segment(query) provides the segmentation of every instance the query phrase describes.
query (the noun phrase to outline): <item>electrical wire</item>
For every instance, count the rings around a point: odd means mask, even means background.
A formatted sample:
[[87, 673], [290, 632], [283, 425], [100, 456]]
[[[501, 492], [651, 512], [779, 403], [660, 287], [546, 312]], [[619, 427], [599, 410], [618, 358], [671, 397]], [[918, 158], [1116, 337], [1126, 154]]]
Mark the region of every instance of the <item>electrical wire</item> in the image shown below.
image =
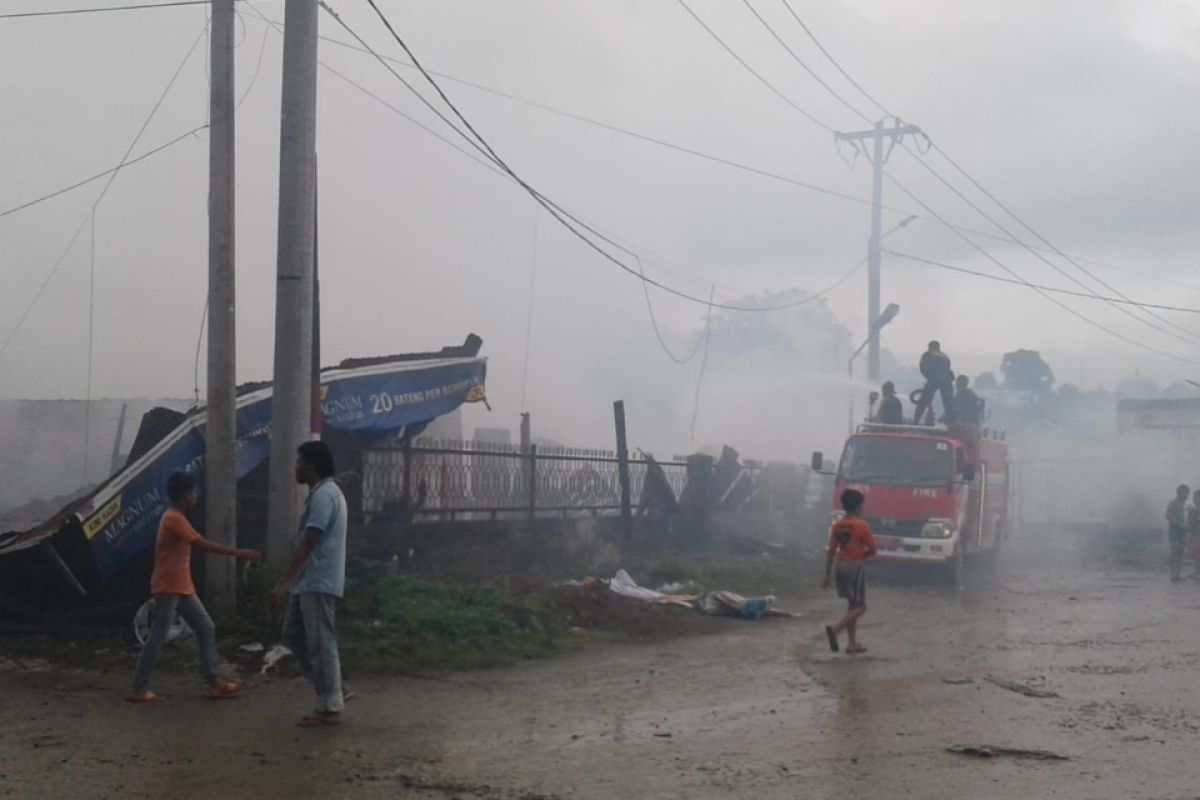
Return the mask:
[[[1048, 293], [1038, 290], [1036, 286], [997, 259], [960, 231], [956, 230], [947, 220], [927, 205], [884, 169], [884, 174], [898, 187], [929, 214], [1016, 279], [1024, 282], [1047, 299], [1076, 317], [1120, 339], [1150, 352], [1191, 363], [1199, 363], [1151, 346], [1114, 331], [1107, 329], [1063, 303]], [[1010, 233], [1005, 228], [975, 205], [922, 159], [916, 159], [973, 208], [983, 215], [994, 225], [1009, 236], [1011, 240], [1029, 249], [1061, 273], [1068, 275], [1063, 270], [1042, 257], [1025, 243]], [[745, 61], [708, 26], [687, 7], [685, 0], [677, 0], [685, 9], [717, 42], [728, 53], [777, 94], [784, 95], [780, 90], [747, 65]], [[1132, 314], [1123, 304], [1110, 304], [1114, 308], [1155, 329], [1164, 332], [1161, 328]], [[1084, 284], [1084, 289], [1089, 291], [1091, 295], [1100, 299], [1105, 299]], [[830, 128], [818, 119], [817, 124], [824, 129]], [[810, 114], [804, 113], [805, 118], [811, 118]], [[789, 105], [795, 106], [788, 97]]]
[[[673, 362], [680, 365], [688, 363], [695, 358], [703, 344], [703, 340], [698, 338], [696, 346], [688, 356], [684, 357], [676, 356], [667, 343], [661, 331], [653, 309], [648, 285], [643, 278], [642, 286], [651, 325], [656, 338], [665, 355]], [[634, 255], [638, 265], [639, 273], [644, 277], [644, 271], [641, 259]], [[715, 286], [713, 290], [715, 295]]]
[[204, 339], [204, 334], [209, 306], [209, 300], [206, 292], [198, 333], [195, 353], [194, 366], [194, 406], [198, 407], [200, 403], [200, 393], [199, 389], [200, 375], [200, 361], [201, 351]]
[[[981, 184], [929, 137], [922, 132], [930, 148], [934, 149], [978, 190], [1032, 234], [1047, 248], [1105, 289], [1128, 302], [1130, 298], [1082, 266], [1034, 229]], [[1007, 229], [970, 200], [918, 154], [914, 152], [902, 141], [900, 146], [912, 156], [939, 181], [1004, 234], [1005, 240], [1017, 243], [1065, 278], [1095, 296], [1101, 296], [1092, 288], [1043, 256], [1041, 249], [1033, 247]], [[1178, 340], [1186, 342], [1200, 341], [1200, 335], [1176, 324], [1143, 304], [1109, 302], [1114, 308], [1142, 324]], [[860, 85], [849, 74], [823, 45], [787, 0], [782, 0], [788, 10], [807, 35], [843, 76], [870, 101], [888, 116], [896, 117]], [[750, 5], [748, 0], [742, 0], [799, 64], [835, 97], [865, 120], [871, 121], [827, 84], [819, 79], [805, 63], [797, 57], [788, 45]], [[1174, 332], [1137, 315], [1122, 305], [1132, 305], [1150, 318], [1180, 333]]]
[[788, 0], [782, 0], [783, 4], [803, 30], [818, 48], [845, 79], [869, 101], [884, 114], [890, 116], [895, 116], [861, 86], [841, 65], [824, 46], [794, 9]]
[[[584, 234], [580, 228], [628, 255], [635, 255], [631, 251], [603, 234], [547, 197], [520, 177], [491, 147], [479, 134], [448, 97], [434, 78], [420, 62], [373, 0], [367, 1], [394, 39], [402, 48], [425, 79], [460, 121], [470, 134], [460, 129], [441, 111], [418, 91], [381, 56], [323, 0], [319, 0], [321, 7], [361, 45], [369, 50], [376, 59], [424, 105], [473, 148], [498, 167], [524, 190], [570, 233], [619, 269], [670, 294], [699, 304], [710, 305], [708, 301], [682, 291], [649, 277], [645, 277]], [[793, 307], [799, 303], [770, 306], [751, 307], [720, 303], [710, 303], [715, 307], [731, 311], [754, 312], [768, 312]]]
[[687, 4], [686, 0], [677, 0], [680, 6], [730, 55], [774, 94], [799, 113], [830, 134], [835, 133], [835, 129], [816, 117], [811, 113], [797, 104], [788, 96], [780, 90], [747, 62], [730, 46]]
[[[922, 158], [918, 157], [903, 144], [905, 151], [910, 153], [921, 166], [960, 199], [1012, 240], [1063, 277], [1096, 297], [1102, 297], [1093, 288], [1057, 264], [1016, 236], [994, 217], [968, 197]], [[1194, 340], [1200, 340], [1200, 336], [1178, 326], [1168, 320], [1164, 320], [1168, 324], [1184, 332], [1186, 337], [1150, 320], [1140, 317], [1124, 305], [1110, 302], [1110, 306], [1134, 320], [1158, 332], [1189, 344], [1194, 344]], [[1154, 318], [1161, 319], [1158, 315], [1136, 303], [1130, 304]], [[885, 170], [885, 174], [894, 182], [894, 178]], [[1115, 291], [1104, 283], [1110, 291]], [[1130, 299], [1117, 293], [1125, 299]]]
[[[712, 154], [566, 110], [446, 73], [430, 69], [429, 73], [443, 79], [535, 109], [552, 114], [741, 171], [861, 205], [871, 206], [871, 200], [794, 178], [775, 172]], [[324, 62], [319, 62], [323, 68], [383, 104], [448, 145], [475, 159], [456, 144], [406, 114]], [[329, 44], [355, 52], [379, 57], [391, 63], [411, 69], [416, 69], [409, 61], [375, 53], [364, 47], [333, 37], [322, 35], [318, 39]], [[960, 225], [954, 226], [965, 232], [1003, 242], [1012, 243], [1011, 239], [995, 233]], [[244, 0], [255, 16], [278, 31], [282, 31], [282, 23], [265, 15], [249, 0]], [[1140, 275], [1141, 279], [1159, 282], [1200, 292], [1200, 286], [1153, 276]], [[1075, 254], [1075, 259], [1122, 274], [1128, 274], [1129, 270]], [[883, 210], [898, 214], [910, 215], [912, 210], [883, 205]], [[925, 222], [935, 221], [918, 215], [918, 219]], [[824, 51], [823, 45], [816, 41], [817, 46]], [[838, 63], [834, 66], [843, 71]]]
[[[168, 2], [159, 2], [147, 4], [136, 4], [89, 8], [74, 8], [27, 12], [17, 12], [0, 14], [0, 19], [11, 19], [45, 17], [142, 10], [169, 8], [200, 5], [211, 6], [211, 0], [172, 0]], [[242, 0], [234, 0], [235, 3]]]
[[868, 123], [873, 122], [870, 118], [851, 103], [815, 72], [793, 49], [748, 0], [742, 0], [742, 3], [798, 65], [811, 77], [847, 109]]
[[77, 182], [61, 188], [47, 194], [4, 210], [0, 210], [0, 218], [10, 215], [47, 201], [94, 182], [106, 176], [111, 175], [127, 167], [147, 159], [193, 136], [209, 127], [206, 123], [192, 129], [159, 146], [136, 157], [126, 160], [115, 166]]
[[703, 355], [697, 380], [693, 401], [693, 407], [690, 428], [689, 449], [694, 449], [696, 428], [698, 418], [701, 392], [707, 366], [712, 325], [712, 313], [713, 305], [709, 305], [703, 342]]
[[905, 194], [924, 209], [929, 214], [940, 221], [966, 243], [1011, 276], [1052, 303], [1088, 325], [1140, 349], [1165, 357], [1191, 364], [1200, 364], [1200, 362], [1159, 349], [1106, 327], [1062, 302], [1048, 292], [1039, 288], [1017, 273], [963, 233], [956, 231], [936, 212], [905, 186], [885, 171], [884, 174]]
[[1137, 305], [1141, 307], [1191, 314], [1200, 314], [1200, 309], [1162, 304], [1148, 303], [1113, 297], [1098, 297], [1086, 292], [1038, 284], [1027, 283], [1021, 280], [1008, 278], [906, 253], [883, 248], [882, 252], [894, 257], [959, 273], [1004, 283], [1026, 286], [1048, 292], [1092, 300], [1097, 300], [1114, 303]]
[[88, 214], [84, 219], [20, 316], [16, 324], [0, 346], [0, 357], [2, 357], [59, 270], [87, 225], [89, 220], [105, 197], [120, 171], [127, 163], [131, 154], [160, 108], [200, 42], [204, 38], [207, 22], [204, 29], [195, 38], [128, 147], [118, 167], [109, 174], [107, 181], [94, 201]]
[[[1084, 267], [1060, 249], [1018, 215], [978, 181], [936, 143], [930, 140], [931, 147], [976, 188], [1045, 246], [1105, 289], [1125, 301], [1129, 301], [1129, 297]], [[1150, 316], [1182, 332], [1194, 340], [1200, 340], [1200, 335], [1179, 326], [1162, 316], [1154, 313], [1147, 304], [1130, 303], [1144, 311]]]

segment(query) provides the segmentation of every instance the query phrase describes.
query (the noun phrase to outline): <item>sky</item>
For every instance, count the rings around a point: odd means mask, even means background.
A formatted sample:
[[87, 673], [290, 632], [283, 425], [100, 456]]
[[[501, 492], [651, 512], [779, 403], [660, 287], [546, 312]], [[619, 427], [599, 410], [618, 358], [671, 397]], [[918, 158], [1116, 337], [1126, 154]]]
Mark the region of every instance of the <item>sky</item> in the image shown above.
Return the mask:
[[[323, 359], [440, 348], [475, 332], [484, 338], [493, 411], [471, 408], [467, 424], [515, 428], [518, 411], [530, 409], [540, 433], [572, 443], [609, 437], [611, 400], [627, 399], [633, 420], [674, 420], [632, 433], [664, 449], [723, 439], [738, 427], [738, 395], [751, 389], [782, 399], [775, 407], [753, 405], [765, 450], [791, 418], [832, 415], [834, 404], [810, 414], [796, 376], [825, 386], [846, 355], [796, 367], [764, 366], [761, 375], [711, 365], [698, 434], [689, 430], [700, 363], [675, 364], [659, 350], [639, 281], [590, 251], [517, 188], [324, 69], [317, 88]], [[849, 74], [888, 109], [917, 126], [1027, 224], [1113, 288], [1139, 301], [1200, 308], [1199, 246], [1200, 162], [1193, 147], [1200, 120], [1200, 6], [1182, 1], [1061, 0], [1057, 3], [847, 0], [837, 4], [791, 0], [792, 6]], [[428, 67], [466, 81], [865, 200], [871, 192], [870, 167], [740, 67], [674, 0], [379, 1], [380, 7]], [[0, 396], [22, 399], [86, 396], [90, 348], [93, 397], [192, 397], [206, 282], [207, 138], [202, 132], [122, 171], [96, 209], [94, 254], [88, 216], [104, 180], [0, 218], [0, 345]], [[728, 303], [764, 292], [824, 290], [864, 258], [870, 207], [698, 158], [443, 79], [446, 93], [505, 160], [543, 193], [643, 256], [645, 274], [687, 293]], [[133, 152], [140, 155], [206, 122], [205, 9], [188, 7], [0, 21], [0, 213], [117, 164], [190, 47], [199, 41]], [[900, 363], [913, 364], [930, 338], [940, 339], [963, 373], [994, 369], [1009, 349], [1038, 349], [1063, 380], [1095, 389], [1137, 373], [1165, 383], [1200, 374], [1199, 319], [1193, 313], [1158, 311], [1174, 327], [1090, 299], [1059, 297], [1070, 312], [1032, 291], [887, 256], [883, 265], [883, 302], [901, 306], [883, 341]], [[270, 377], [277, 213], [281, 37], [255, 14], [283, 20], [282, 0], [240, 3], [237, 227], [238, 380]], [[741, 0], [687, 0], [692, 9], [790, 101], [837, 131], [867, 127], [793, 61]], [[985, 254], [924, 213], [886, 241], [890, 249], [998, 276], [1006, 267], [1035, 284], [1077, 289], [1057, 268], [1110, 295], [1053, 252], [1040, 259], [1018, 244], [969, 234]], [[1037, 241], [937, 154], [895, 149], [888, 174], [950, 223], [999, 235], [999, 230], [925, 170], [926, 163], [1012, 233]], [[452, 134], [371, 56], [322, 41], [320, 59], [401, 111], [452, 138]], [[748, 0], [803, 61], [872, 121], [882, 114], [827, 62], [780, 0]], [[650, 291], [666, 339], [682, 348], [705, 328], [706, 306]], [[825, 298], [828, 310], [856, 341], [866, 335], [866, 274], [860, 270]], [[404, 55], [363, 0], [329, 0], [349, 25], [388, 58]], [[920, 207], [890, 179], [884, 183], [885, 229]], [[0, 13], [104, 5], [102, 0], [0, 0]], [[346, 41], [350, 35], [323, 13], [321, 34]]]

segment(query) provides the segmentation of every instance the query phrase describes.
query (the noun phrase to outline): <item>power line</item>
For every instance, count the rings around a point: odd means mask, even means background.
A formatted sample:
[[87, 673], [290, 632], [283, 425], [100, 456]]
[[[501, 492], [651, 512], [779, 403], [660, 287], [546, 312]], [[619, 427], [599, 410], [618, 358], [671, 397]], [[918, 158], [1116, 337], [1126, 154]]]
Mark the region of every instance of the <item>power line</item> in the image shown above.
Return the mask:
[[62, 16], [85, 14], [157, 9], [200, 5], [211, 6], [211, 0], [171, 0], [171, 1], [146, 4], [136, 4], [89, 8], [73, 8], [28, 12], [17, 12], [0, 14], [0, 19], [11, 19]]
[[732, 57], [774, 94], [795, 110], [815, 124], [830, 133], [834, 133], [835, 129], [825, 123], [797, 104], [788, 96], [780, 90], [747, 62], [731, 47], [687, 4], [686, 0], [677, 0], [680, 6]]
[[1048, 292], [1031, 283], [961, 232], [955, 230], [936, 212], [910, 190], [891, 175], [885, 171], [885, 175], [904, 193], [968, 244], [1011, 276], [1049, 301], [1090, 326], [1145, 351], [1169, 358], [1193, 364], [1200, 362], [1165, 351], [1146, 344], [1106, 327], [1062, 302]]
[[57, 197], [87, 185], [106, 176], [111, 175], [127, 167], [147, 159], [208, 128], [208, 124], [203, 124], [192, 129], [159, 146], [136, 157], [124, 161], [113, 167], [47, 194], [4, 210], [0, 211], [0, 218], [13, 214]]
[[[932, 148], [937, 152], [975, 187], [1044, 245], [1101, 286], [1124, 300], [1129, 301], [1128, 296], [1118, 290], [1081, 265], [1051, 242], [1019, 216], [978, 181], [936, 143], [931, 141]], [[1134, 303], [1133, 305], [1145, 310], [1148, 315], [1182, 332], [1193, 339], [1200, 339], [1199, 335], [1177, 325], [1165, 318], [1148, 310], [1152, 306]]]
[[783, 4], [807, 35], [843, 77], [869, 101], [882, 112], [886, 115], [895, 116], [886, 108], [869, 93], [850, 75], [824, 46], [794, 9], [788, 0], [782, 0]]
[[690, 429], [689, 448], [694, 447], [696, 426], [698, 417], [701, 392], [706, 370], [709, 353], [709, 347], [712, 325], [712, 307], [710, 303], [706, 320], [705, 334], [703, 340], [703, 355], [695, 389]]
[[[913, 153], [907, 146], [902, 145], [906, 152], [910, 153], [922, 167], [971, 208], [1035, 257], [1068, 280], [1096, 297], [1101, 297], [1095, 290], [1060, 266], [1052, 262], [1044, 255], [1013, 234], [1002, 224], [968, 197], [922, 158]], [[1190, 343], [1189, 339], [1139, 316], [1123, 305], [1115, 303], [1108, 303], [1115, 309], [1138, 322], [1178, 340]], [[1154, 318], [1159, 318], [1154, 312], [1143, 308], [1138, 304], [1132, 304]], [[1181, 328], [1189, 336], [1195, 339], [1200, 337]], [[888, 174], [889, 179], [895, 181], [894, 177]], [[1114, 290], [1106, 285], [1110, 292]]]
[[[1018, 280], [1037, 290], [1035, 286], [993, 256], [935, 212], [889, 173], [885, 171], [885, 175], [907, 195], [946, 227]], [[1098, 325], [1095, 321], [1081, 314], [1047, 293], [1039, 291], [1042, 296], [1085, 322], [1138, 347], [1167, 357], [1191, 361], [1153, 347]], [[1066, 276], [1065, 271], [1048, 261], [1024, 242], [1011, 234], [1005, 228], [975, 205], [927, 163], [918, 158], [922, 165], [950, 188], [965, 202], [981, 214], [1013, 241], [1028, 249], [1052, 267]], [[789, 105], [796, 107], [780, 90], [755, 71], [728, 45], [687, 6], [685, 0], [678, 0], [688, 13], [740, 64], [751, 72], [758, 80], [789, 101]], [[1110, 304], [1115, 308], [1137, 320], [1161, 332], [1167, 332], [1150, 322], [1139, 318], [1121, 304]], [[1085, 285], [1080, 285], [1094, 297], [1104, 299]], [[817, 119], [818, 126], [828, 129], [827, 125]], [[804, 113], [805, 117], [811, 119], [811, 115]], [[913, 152], [905, 147], [906, 152]]]
[[[686, 146], [553, 106], [447, 73], [430, 69], [431, 75], [532, 108], [678, 152], [752, 174], [861, 205], [871, 205], [869, 199], [797, 179], [782, 174]], [[324, 62], [320, 62], [323, 68], [394, 111], [438, 139], [472, 158], [477, 158], [443, 136], [391, 105], [374, 93]], [[319, 40], [355, 52], [370, 55], [410, 69], [415, 69], [411, 62], [379, 54], [367, 48], [333, 37], [322, 35]], [[1006, 243], [1014, 243], [1012, 239], [995, 233], [955, 224], [958, 230]], [[1129, 270], [1091, 258], [1075, 255], [1075, 259], [1122, 274], [1128, 274]], [[1141, 275], [1140, 279], [1155, 281], [1200, 292], [1200, 286], [1153, 276]], [[256, 17], [279, 31], [283, 24], [265, 15], [248, 0], [244, 0]], [[882, 209], [890, 213], [909, 215], [913, 211], [885, 205]], [[917, 215], [924, 222], [937, 221]], [[825, 51], [818, 41], [816, 45]]]
[[498, 167], [523, 189], [561, 225], [573, 235], [619, 269], [670, 294], [692, 302], [732, 311], [751, 312], [769, 312], [793, 307], [799, 303], [752, 307], [709, 302], [643, 275], [589, 238], [580, 229], [586, 230], [601, 240], [630, 255], [637, 254], [609, 238], [547, 197], [520, 177], [475, 130], [420, 62], [373, 0], [367, 0], [388, 31], [409, 57], [425, 79], [471, 134], [461, 130], [402, 76], [381, 56], [323, 0], [319, 0], [321, 7], [370, 53], [424, 105], [473, 148]]
[[[676, 364], [683, 365], [694, 359], [699, 352], [703, 343], [703, 339], [698, 339], [695, 347], [687, 357], [677, 357], [667, 344], [658, 324], [652, 304], [648, 285], [644, 279], [644, 273], [641, 260], [635, 256], [640, 273], [643, 277], [642, 286], [648, 313], [654, 334], [661, 348], [667, 357]], [[712, 292], [715, 296], [715, 286]]]
[[204, 37], [208, 25], [207, 20], [204, 28], [192, 43], [128, 147], [118, 167], [109, 174], [108, 179], [93, 203], [91, 209], [81, 223], [14, 326], [0, 346], [0, 357], [2, 357], [59, 270], [98, 207], [108, 192], [120, 171], [126, 165], [133, 150], [139, 142], [197, 47]]
[[1193, 314], [1200, 314], [1200, 308], [1179, 307], [1170, 305], [1138, 302], [1122, 298], [1098, 296], [1081, 291], [1030, 283], [1021, 280], [1003, 277], [935, 260], [884, 248], [883, 252], [894, 257], [959, 273], [999, 282], [1034, 288], [1044, 291], [1092, 300], [1098, 300], [1114, 303], [1136, 305], [1141, 307]]
[[742, 0], [742, 3], [798, 65], [804, 69], [811, 77], [847, 109], [868, 123], [873, 123], [871, 119], [852, 104], [814, 71], [786, 42], [748, 0]]
[[[998, 199], [926, 135], [929, 144], [983, 194], [1031, 233], [1048, 248], [1105, 289], [1128, 302], [1130, 298], [1079, 264], [1029, 225]], [[1039, 248], [1035, 248], [1016, 236], [971, 201], [922, 158], [901, 141], [902, 148], [916, 159], [923, 167], [961, 199], [1003, 233], [1007, 239], [1020, 245], [1064, 277], [1097, 297], [1095, 290], [1043, 256]], [[1138, 316], [1120, 304], [1110, 303], [1114, 308], [1148, 327], [1182, 341], [1200, 340], [1200, 336], [1157, 314], [1144, 304], [1129, 303], [1151, 318], [1184, 334], [1186, 338]], [[822, 44], [787, 0], [782, 0], [793, 17], [809, 37], [842, 75], [869, 100], [889, 116], [895, 116], [857, 83]], [[826, 83], [820, 80], [804, 62], [798, 58], [782, 39], [772, 30], [772, 34], [789, 53], [834, 96], [865, 119], [867, 119]], [[749, 4], [749, 0], [742, 0], [770, 31], [770, 26]]]

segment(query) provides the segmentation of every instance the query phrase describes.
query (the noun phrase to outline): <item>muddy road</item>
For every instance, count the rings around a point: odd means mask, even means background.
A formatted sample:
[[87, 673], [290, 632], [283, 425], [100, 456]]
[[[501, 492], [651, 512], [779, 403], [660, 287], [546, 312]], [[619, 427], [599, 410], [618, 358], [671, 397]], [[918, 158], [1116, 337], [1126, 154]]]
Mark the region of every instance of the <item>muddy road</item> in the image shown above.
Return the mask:
[[[268, 681], [239, 702], [207, 703], [184, 675], [162, 682], [172, 701], [158, 708], [130, 707], [121, 702], [125, 674], [0, 671], [0, 797], [29, 798], [485, 798], [1015, 798], [1192, 798], [1200, 795], [1200, 760], [1195, 756], [1200, 726], [1200, 582], [1170, 585], [1162, 574], [1074, 566], [1049, 568], [1016, 558], [994, 579], [957, 592], [905, 584], [873, 585], [861, 635], [870, 653], [851, 658], [828, 653], [819, 626], [839, 609], [832, 595], [808, 606], [801, 621], [731, 624], [721, 633], [653, 644], [616, 646], [507, 669], [436, 678], [363, 681], [341, 729], [299, 730], [291, 724], [310, 705], [306, 687], [296, 680]], [[1014, 756], [984, 758], [947, 752], [957, 744], [1054, 751], [1069, 760], [1044, 761]]]

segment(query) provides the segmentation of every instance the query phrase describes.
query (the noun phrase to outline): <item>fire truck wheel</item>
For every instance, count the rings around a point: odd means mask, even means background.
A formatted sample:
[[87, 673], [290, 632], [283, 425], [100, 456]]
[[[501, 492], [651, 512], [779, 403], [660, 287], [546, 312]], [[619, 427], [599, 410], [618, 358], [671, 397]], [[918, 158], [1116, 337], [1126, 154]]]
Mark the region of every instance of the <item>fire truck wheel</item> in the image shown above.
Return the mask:
[[961, 587], [964, 569], [965, 555], [961, 546], [956, 548], [954, 555], [942, 566], [942, 576], [944, 583], [948, 586], [956, 588]]

